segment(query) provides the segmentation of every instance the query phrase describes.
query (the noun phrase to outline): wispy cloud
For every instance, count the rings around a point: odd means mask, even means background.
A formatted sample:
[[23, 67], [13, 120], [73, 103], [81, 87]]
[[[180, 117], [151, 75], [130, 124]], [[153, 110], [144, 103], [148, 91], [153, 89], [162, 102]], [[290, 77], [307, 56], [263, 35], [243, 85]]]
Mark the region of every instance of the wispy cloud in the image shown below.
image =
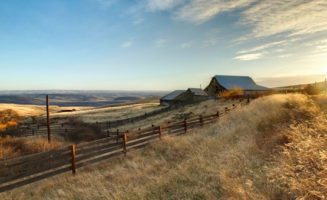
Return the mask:
[[280, 58], [288, 58], [294, 55], [292, 54], [284, 54], [277, 56]]
[[117, 0], [92, 0], [100, 4], [102, 8], [106, 9], [107, 8], [111, 7]]
[[184, 0], [147, 0], [146, 7], [151, 11], [163, 10], [167, 10], [171, 9], [180, 4], [184, 2]]
[[203, 47], [209, 47], [217, 45], [219, 38], [209, 38], [211, 39], [207, 39], [203, 41]]
[[222, 12], [229, 11], [247, 6], [251, 3], [255, 1], [253, 0], [232, 0], [234, 1], [228, 0], [192, 0], [187, 3], [187, 4], [180, 8], [175, 12], [176, 18], [184, 21], [188, 21], [196, 23], [202, 23], [212, 18], [216, 15]]
[[137, 17], [133, 22], [134, 26], [135, 25], [141, 24], [144, 20], [143, 18]]
[[289, 36], [309, 34], [315, 33], [327, 30], [327, 20], [325, 20], [327, 17], [327, 0], [302, 1], [296, 0], [292, 1], [276, 0], [262, 0], [255, 4], [251, 8], [247, 9], [242, 13], [243, 17], [241, 23], [245, 25], [249, 25], [253, 27], [251, 34], [248, 35], [248, 38], [257, 37], [266, 37], [278, 34], [285, 33]]
[[124, 42], [121, 46], [123, 48], [127, 48], [133, 45], [134, 44], [130, 41], [128, 41]]
[[252, 54], [248, 54], [240, 55], [233, 58], [235, 59], [245, 61], [255, 60], [261, 58], [263, 55], [263, 53], [256, 53]]
[[267, 43], [259, 46], [253, 47], [254, 48], [238, 51], [239, 54], [241, 54], [253, 52], [259, 51], [269, 48], [285, 43], [285, 39], [284, 41], [280, 41]]
[[180, 46], [180, 48], [184, 49], [189, 48], [191, 48], [193, 44], [193, 41], [189, 41], [189, 42], [182, 43]]
[[162, 47], [166, 44], [167, 40], [165, 39], [159, 39], [155, 40], [155, 46], [158, 47]]

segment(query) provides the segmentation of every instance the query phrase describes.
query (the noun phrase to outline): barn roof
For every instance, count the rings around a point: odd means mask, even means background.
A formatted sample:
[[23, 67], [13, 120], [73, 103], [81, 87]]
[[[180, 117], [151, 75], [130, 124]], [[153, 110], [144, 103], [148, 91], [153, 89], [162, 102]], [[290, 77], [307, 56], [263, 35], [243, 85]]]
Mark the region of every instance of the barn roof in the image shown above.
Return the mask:
[[246, 90], [270, 90], [269, 88], [262, 86], [256, 84], [253, 80], [253, 79], [248, 76], [232, 76], [220, 75], [216, 75], [214, 78], [216, 79], [218, 83], [226, 89], [231, 89], [235, 87], [237, 87]]
[[201, 96], [208, 96], [206, 92], [199, 88], [189, 88], [189, 89], [194, 95]]
[[185, 90], [176, 90], [172, 92], [161, 98], [161, 100], [174, 100], [176, 97], [185, 92]]

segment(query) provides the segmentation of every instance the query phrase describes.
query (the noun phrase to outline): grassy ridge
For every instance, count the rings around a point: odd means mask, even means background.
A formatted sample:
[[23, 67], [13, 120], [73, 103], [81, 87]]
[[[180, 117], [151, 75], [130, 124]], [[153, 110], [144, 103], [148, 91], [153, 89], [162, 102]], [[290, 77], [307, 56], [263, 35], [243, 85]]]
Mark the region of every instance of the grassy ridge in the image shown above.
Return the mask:
[[317, 98], [313, 100], [303, 95], [274, 95], [256, 100], [246, 107], [232, 113], [211, 127], [180, 137], [167, 137], [139, 151], [129, 153], [127, 158], [119, 158], [108, 161], [79, 170], [75, 178], [69, 174], [49, 179], [7, 192], [0, 195], [1, 199], [146, 199], [296, 199], [327, 199], [327, 181], [327, 159], [326, 155], [327, 145], [326, 129], [327, 121], [324, 108], [319, 106], [327, 98]]

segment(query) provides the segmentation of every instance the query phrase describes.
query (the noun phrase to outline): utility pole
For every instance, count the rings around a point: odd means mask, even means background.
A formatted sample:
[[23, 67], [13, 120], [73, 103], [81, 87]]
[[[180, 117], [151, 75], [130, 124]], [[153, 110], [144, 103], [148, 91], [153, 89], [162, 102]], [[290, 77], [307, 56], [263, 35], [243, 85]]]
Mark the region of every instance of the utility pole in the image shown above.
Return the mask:
[[51, 135], [50, 124], [50, 120], [49, 105], [49, 97], [50, 96], [46, 95], [46, 105], [47, 119], [47, 123], [48, 137], [48, 142], [51, 143]]

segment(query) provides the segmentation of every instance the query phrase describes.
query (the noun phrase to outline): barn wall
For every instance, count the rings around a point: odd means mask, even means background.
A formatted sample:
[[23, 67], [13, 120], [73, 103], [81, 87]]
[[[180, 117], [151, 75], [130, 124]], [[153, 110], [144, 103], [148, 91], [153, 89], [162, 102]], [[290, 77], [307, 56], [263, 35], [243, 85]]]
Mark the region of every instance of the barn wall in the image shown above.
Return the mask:
[[218, 97], [216, 96], [225, 90], [225, 88], [224, 88], [219, 84], [217, 82], [215, 78], [212, 78], [212, 79], [209, 85], [205, 88], [205, 91], [209, 96], [214, 97]]

